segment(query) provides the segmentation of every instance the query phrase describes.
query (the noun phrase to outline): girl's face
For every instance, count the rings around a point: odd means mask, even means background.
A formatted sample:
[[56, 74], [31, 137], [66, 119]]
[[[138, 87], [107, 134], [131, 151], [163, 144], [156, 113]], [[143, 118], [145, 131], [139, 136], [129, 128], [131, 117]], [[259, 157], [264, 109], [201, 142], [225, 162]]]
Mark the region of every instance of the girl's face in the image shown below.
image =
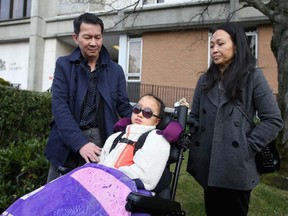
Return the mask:
[[223, 72], [226, 70], [233, 60], [234, 56], [235, 56], [236, 48], [230, 36], [226, 31], [222, 30], [218, 30], [212, 35], [211, 40], [211, 44], [210, 49], [211, 53], [211, 57], [214, 63], [219, 66], [220, 71]]
[[[160, 121], [161, 120], [157, 117], [155, 116], [159, 116], [160, 110], [160, 106], [156, 100], [153, 97], [149, 96], [143, 96], [134, 107], [133, 112], [131, 118], [132, 123], [135, 124], [150, 126], [156, 126]], [[150, 116], [149, 114], [150, 112]]]

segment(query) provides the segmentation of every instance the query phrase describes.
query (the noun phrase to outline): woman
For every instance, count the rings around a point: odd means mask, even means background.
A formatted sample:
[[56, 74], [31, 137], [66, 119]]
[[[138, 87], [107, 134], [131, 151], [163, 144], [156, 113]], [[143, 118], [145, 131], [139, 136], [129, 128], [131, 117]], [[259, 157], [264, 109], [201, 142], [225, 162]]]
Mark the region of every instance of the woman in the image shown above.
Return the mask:
[[[187, 170], [204, 189], [205, 210], [207, 215], [224, 215], [243, 216], [248, 214], [251, 190], [259, 183], [259, 176], [257, 172], [254, 157], [262, 148], [276, 137], [283, 126], [279, 108], [271, 89], [261, 70], [256, 68], [256, 61], [250, 51], [245, 33], [242, 27], [234, 23], [227, 23], [218, 27], [211, 37], [211, 56], [212, 62], [206, 73], [201, 76], [197, 84], [193, 99], [191, 112], [189, 117], [195, 131], [190, 149]], [[261, 122], [255, 127], [242, 115], [240, 108], [252, 119], [257, 110]]]
[[[99, 164], [93, 163], [88, 163], [68, 173], [38, 189], [22, 197], [12, 204], [2, 215], [19, 215], [23, 216], [34, 215], [62, 215], [132, 215], [125, 210], [126, 198], [130, 192], [139, 192], [147, 194], [154, 189], [159, 181], [166, 166], [170, 152], [170, 139], [178, 139], [183, 129], [180, 124], [174, 122], [173, 133], [169, 125], [162, 131], [157, 130], [156, 127], [159, 123], [161, 118], [164, 114], [164, 103], [158, 98], [150, 94], [141, 97], [138, 103], [134, 106], [130, 124], [126, 128], [125, 132], [120, 140], [114, 148], [111, 147], [113, 142], [120, 132], [112, 134], [106, 141], [101, 153]], [[142, 147], [134, 153], [133, 147], [142, 134], [149, 132]], [[166, 140], [165, 135], [167, 127], [172, 133]]]

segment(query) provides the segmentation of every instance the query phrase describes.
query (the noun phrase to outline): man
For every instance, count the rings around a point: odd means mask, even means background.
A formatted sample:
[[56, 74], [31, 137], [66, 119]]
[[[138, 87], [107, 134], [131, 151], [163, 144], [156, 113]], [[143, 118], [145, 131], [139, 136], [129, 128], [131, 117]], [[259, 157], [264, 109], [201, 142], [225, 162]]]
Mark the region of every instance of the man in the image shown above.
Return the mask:
[[109, 135], [112, 134], [114, 124], [118, 121], [118, 117], [129, 117], [132, 112], [132, 107], [129, 102], [126, 91], [126, 83], [124, 73], [121, 66], [112, 61], [108, 52], [103, 45], [103, 38], [104, 26], [102, 20], [94, 14], [88, 13], [84, 13], [74, 20], [74, 32], [72, 36], [75, 42], [78, 46], [71, 55], [58, 58], [56, 65], [52, 87], [52, 103], [53, 121], [51, 124], [51, 130], [45, 151], [45, 155], [50, 162], [50, 167], [47, 182], [59, 177], [61, 174], [73, 169], [87, 162], [98, 162], [102, 146]]

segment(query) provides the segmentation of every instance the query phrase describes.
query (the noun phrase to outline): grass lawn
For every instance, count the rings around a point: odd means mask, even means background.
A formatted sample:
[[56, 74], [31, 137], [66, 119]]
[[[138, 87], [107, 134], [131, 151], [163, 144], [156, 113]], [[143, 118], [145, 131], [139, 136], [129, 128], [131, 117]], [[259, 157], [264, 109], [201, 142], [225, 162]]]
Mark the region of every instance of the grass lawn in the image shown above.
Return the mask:
[[[277, 173], [270, 174], [261, 176], [261, 182], [252, 192], [250, 205], [249, 212], [248, 216], [288, 216], [288, 179], [281, 176]], [[184, 160], [182, 164], [176, 195], [176, 200], [181, 203], [182, 209], [186, 211], [186, 215], [191, 216], [204, 216], [205, 214], [203, 198], [203, 190], [193, 178], [192, 176], [185, 171], [186, 167], [187, 160], [187, 156], [188, 150], [184, 154]], [[275, 186], [272, 185], [277, 185], [277, 189]]]

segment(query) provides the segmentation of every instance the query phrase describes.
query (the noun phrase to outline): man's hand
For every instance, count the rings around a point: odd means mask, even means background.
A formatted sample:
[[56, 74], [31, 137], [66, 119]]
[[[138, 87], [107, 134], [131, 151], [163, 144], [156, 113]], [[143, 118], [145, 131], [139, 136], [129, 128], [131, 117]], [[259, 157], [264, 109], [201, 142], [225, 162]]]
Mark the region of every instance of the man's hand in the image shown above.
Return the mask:
[[101, 148], [99, 147], [95, 144], [91, 142], [90, 142], [86, 144], [79, 150], [80, 155], [84, 158], [84, 159], [87, 163], [92, 162], [98, 162], [100, 161], [99, 157], [101, 153]]

